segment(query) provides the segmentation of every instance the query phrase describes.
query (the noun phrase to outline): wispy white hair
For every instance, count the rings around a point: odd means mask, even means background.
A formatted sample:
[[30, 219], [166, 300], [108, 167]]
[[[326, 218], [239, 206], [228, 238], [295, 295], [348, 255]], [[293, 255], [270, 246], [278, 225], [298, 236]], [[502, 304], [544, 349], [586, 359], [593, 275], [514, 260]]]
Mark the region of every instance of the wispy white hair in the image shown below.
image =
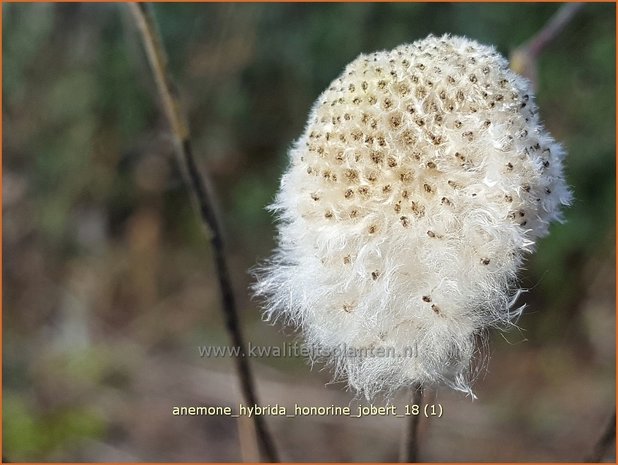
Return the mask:
[[278, 219], [278, 246], [272, 258], [258, 269], [254, 292], [264, 299], [265, 319], [282, 318], [301, 330], [309, 345], [328, 351], [336, 373], [368, 398], [380, 391], [391, 392], [402, 386], [443, 382], [464, 392], [470, 392], [470, 368], [477, 349], [476, 339], [489, 327], [507, 328], [520, 313], [513, 301], [518, 292], [516, 278], [526, 253], [532, 252], [536, 239], [547, 234], [550, 222], [562, 219], [560, 209], [572, 199], [563, 177], [563, 150], [541, 124], [530, 84], [507, 68], [509, 63], [492, 48], [462, 37], [429, 37], [414, 43], [356, 58], [313, 105], [305, 131], [289, 151], [290, 165], [282, 177], [280, 189], [272, 208]]

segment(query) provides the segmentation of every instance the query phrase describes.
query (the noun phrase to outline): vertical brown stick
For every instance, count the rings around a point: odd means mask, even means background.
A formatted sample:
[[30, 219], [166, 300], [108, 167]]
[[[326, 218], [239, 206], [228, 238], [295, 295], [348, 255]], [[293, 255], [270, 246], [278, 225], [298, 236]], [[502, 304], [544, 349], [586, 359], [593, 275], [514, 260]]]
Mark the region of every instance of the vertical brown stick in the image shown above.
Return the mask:
[[[244, 352], [246, 346], [242, 333], [224, 251], [223, 239], [212, 201], [210, 197], [204, 180], [199, 172], [192, 153], [189, 129], [185, 116], [181, 111], [179, 101], [167, 68], [167, 59], [154, 17], [147, 4], [141, 3], [133, 3], [128, 5], [138, 27], [153, 73], [175, 143], [177, 161], [199, 210], [201, 218], [209, 233], [209, 239], [212, 246], [218, 283], [222, 297], [222, 308], [226, 326], [234, 346], [241, 348], [242, 354], [235, 358], [237, 372], [239, 377], [244, 401], [249, 407], [258, 404], [255, 386], [248, 362]], [[276, 462], [278, 458], [273, 441], [262, 416], [252, 416], [262, 453], [267, 461]]]
[[423, 395], [421, 385], [415, 384], [412, 388], [412, 405], [419, 405], [419, 415], [411, 415], [408, 420], [407, 430], [403, 439], [404, 443], [402, 444], [400, 462], [413, 463], [418, 461], [419, 449], [418, 431], [422, 408], [421, 404]]

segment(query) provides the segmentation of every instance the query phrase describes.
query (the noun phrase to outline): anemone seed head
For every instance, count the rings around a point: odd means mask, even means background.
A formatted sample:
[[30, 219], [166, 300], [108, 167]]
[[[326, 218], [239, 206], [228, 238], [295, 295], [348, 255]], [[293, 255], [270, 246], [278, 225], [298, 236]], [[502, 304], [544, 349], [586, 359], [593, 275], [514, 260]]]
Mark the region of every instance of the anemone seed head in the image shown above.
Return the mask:
[[[290, 163], [272, 208], [278, 216], [278, 247], [271, 260], [257, 272], [256, 294], [264, 298], [266, 319], [281, 317], [301, 330], [308, 344], [328, 352], [338, 375], [346, 378], [350, 386], [370, 398], [378, 391], [392, 391], [405, 385], [443, 383], [469, 393], [471, 363], [476, 351], [475, 341], [489, 326], [506, 327], [519, 315], [513, 308], [513, 297], [517, 294], [516, 275], [526, 254], [533, 250], [535, 240], [547, 234], [550, 222], [561, 219], [560, 209], [572, 199], [562, 174], [563, 150], [541, 124], [529, 83], [508, 69], [508, 62], [492, 48], [461, 37], [433, 37], [356, 58], [313, 105], [305, 131], [289, 151]], [[387, 356], [376, 356], [380, 347]]]

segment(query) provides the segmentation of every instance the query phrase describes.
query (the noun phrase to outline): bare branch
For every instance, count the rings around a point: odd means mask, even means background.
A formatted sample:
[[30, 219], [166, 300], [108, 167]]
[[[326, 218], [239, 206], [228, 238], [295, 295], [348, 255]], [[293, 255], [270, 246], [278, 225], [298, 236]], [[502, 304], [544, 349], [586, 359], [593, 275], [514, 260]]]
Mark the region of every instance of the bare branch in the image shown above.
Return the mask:
[[[132, 3], [128, 5], [140, 31], [143, 44], [147, 54], [158, 90], [174, 139], [178, 164], [196, 203], [203, 223], [208, 230], [213, 252], [218, 283], [222, 297], [222, 306], [226, 327], [234, 346], [239, 347], [244, 353], [246, 346], [242, 333], [225, 255], [222, 235], [215, 213], [214, 205], [209, 194], [205, 181], [200, 174], [192, 154], [189, 127], [186, 118], [182, 112], [178, 97], [168, 71], [167, 59], [154, 17], [148, 5], [143, 3]], [[247, 359], [241, 355], [235, 358], [236, 366], [245, 403], [250, 406], [258, 404], [255, 386]], [[277, 462], [278, 458], [272, 437], [267, 429], [262, 416], [252, 416], [263, 457], [270, 462]]]
[[539, 32], [526, 42], [513, 51], [510, 58], [511, 64], [511, 68], [516, 72], [531, 80], [536, 88], [537, 80], [537, 62], [540, 55], [559, 35], [575, 16], [583, 7], [584, 3], [566, 3], [560, 7]]
[[421, 386], [417, 384], [412, 386], [412, 405], [419, 405], [419, 415], [411, 415], [408, 420], [408, 425], [406, 433], [403, 437], [403, 441], [400, 453], [400, 462], [409, 463], [413, 463], [418, 462], [419, 447], [418, 434], [418, 428], [421, 415], [420, 413], [423, 394]]

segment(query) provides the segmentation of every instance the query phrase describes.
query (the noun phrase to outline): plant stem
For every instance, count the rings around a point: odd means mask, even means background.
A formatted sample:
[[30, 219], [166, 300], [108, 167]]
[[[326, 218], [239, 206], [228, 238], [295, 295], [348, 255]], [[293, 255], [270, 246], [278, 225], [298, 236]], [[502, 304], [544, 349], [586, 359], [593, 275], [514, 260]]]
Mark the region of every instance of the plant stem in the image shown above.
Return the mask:
[[536, 88], [537, 82], [537, 62], [539, 57], [542, 53], [559, 35], [575, 16], [583, 7], [584, 3], [566, 3], [561, 6], [541, 29], [530, 39], [512, 51], [510, 58], [511, 68], [516, 72], [529, 79]]
[[566, 3], [561, 6], [545, 25], [526, 45], [534, 58], [538, 57], [547, 46], [555, 39], [582, 8], [585, 5], [582, 3]]
[[[239, 347], [243, 353], [235, 358], [237, 372], [239, 377], [244, 402], [249, 406], [258, 404], [255, 386], [247, 358], [243, 356], [246, 346], [241, 329], [236, 305], [224, 251], [224, 244], [214, 207], [205, 181], [200, 174], [192, 153], [189, 127], [186, 119], [180, 108], [180, 103], [168, 70], [167, 59], [154, 17], [148, 5], [144, 3], [132, 3], [128, 6], [140, 31], [143, 44], [145, 48], [175, 143], [177, 161], [198, 208], [203, 224], [207, 229], [213, 253], [217, 278], [222, 298], [222, 309], [226, 327], [234, 346]], [[262, 416], [252, 416], [263, 457], [270, 462], [278, 462], [278, 457], [273, 441]]]
[[413, 463], [418, 461], [419, 450], [418, 429], [422, 409], [421, 405], [423, 396], [422, 387], [418, 384], [412, 385], [412, 405], [419, 405], [419, 415], [411, 415], [408, 420], [407, 431], [404, 437], [404, 443], [401, 452], [400, 462], [409, 463]]

